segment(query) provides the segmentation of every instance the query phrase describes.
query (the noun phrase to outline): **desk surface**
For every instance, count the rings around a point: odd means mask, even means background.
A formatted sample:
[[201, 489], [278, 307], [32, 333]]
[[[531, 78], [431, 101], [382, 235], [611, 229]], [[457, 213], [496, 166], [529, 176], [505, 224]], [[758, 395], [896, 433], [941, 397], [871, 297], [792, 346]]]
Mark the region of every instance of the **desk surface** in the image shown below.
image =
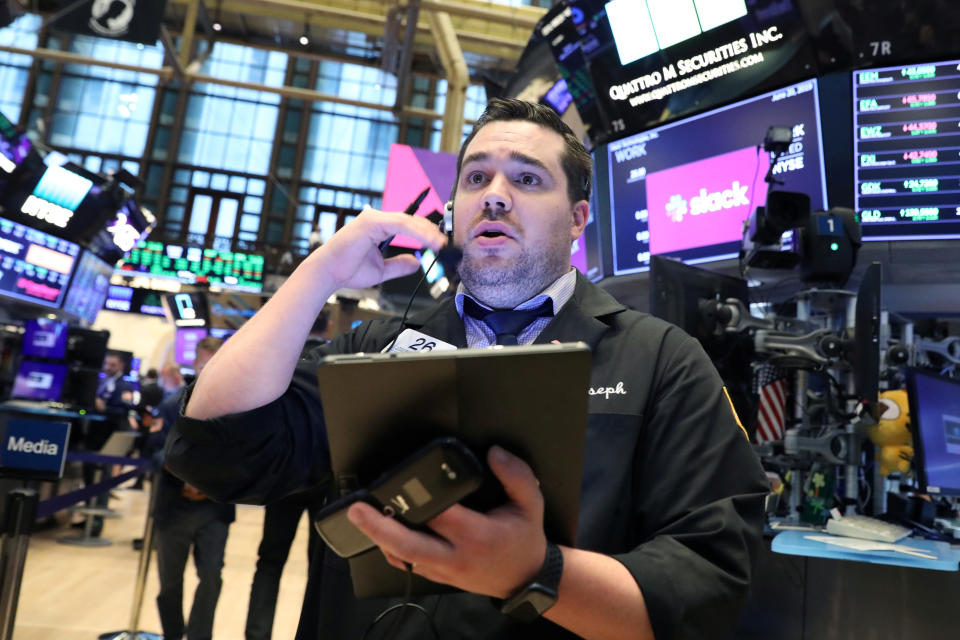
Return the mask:
[[10, 400], [0, 404], [0, 411], [27, 414], [38, 417], [85, 419], [95, 421], [104, 421], [108, 419], [107, 415], [99, 413], [77, 409], [54, 407], [45, 402], [26, 400]]
[[957, 571], [960, 563], [960, 548], [953, 547], [947, 542], [935, 541], [912, 537], [906, 538], [897, 543], [936, 558], [926, 558], [895, 551], [883, 550], [855, 550], [810, 539], [809, 536], [821, 537], [831, 535], [820, 532], [789, 530], [777, 534], [772, 541], [771, 548], [774, 552], [793, 555], [839, 559], [863, 562], [948, 571]]

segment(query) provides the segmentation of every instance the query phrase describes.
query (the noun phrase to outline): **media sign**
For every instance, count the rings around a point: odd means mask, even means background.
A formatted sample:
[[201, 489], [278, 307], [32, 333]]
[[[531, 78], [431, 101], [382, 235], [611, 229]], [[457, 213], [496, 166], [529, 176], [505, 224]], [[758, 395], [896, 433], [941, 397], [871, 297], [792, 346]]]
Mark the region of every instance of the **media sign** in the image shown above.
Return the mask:
[[8, 414], [0, 417], [0, 473], [5, 476], [22, 477], [37, 479], [56, 480], [62, 476], [69, 438], [70, 426], [69, 422], [55, 422], [14, 417]]

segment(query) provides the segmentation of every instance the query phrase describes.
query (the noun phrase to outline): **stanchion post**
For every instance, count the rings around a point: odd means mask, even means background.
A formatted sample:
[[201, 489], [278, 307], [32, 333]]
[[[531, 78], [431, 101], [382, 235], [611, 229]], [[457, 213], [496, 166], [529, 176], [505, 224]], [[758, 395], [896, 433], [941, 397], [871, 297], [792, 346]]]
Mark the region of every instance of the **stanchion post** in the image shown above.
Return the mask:
[[38, 500], [37, 492], [32, 489], [13, 489], [6, 495], [5, 517], [2, 540], [0, 544], [0, 640], [12, 640], [15, 619], [26, 556], [29, 544], [29, 538], [36, 515]]
[[143, 543], [140, 554], [134, 594], [127, 631], [108, 632], [98, 636], [98, 640], [163, 640], [161, 635], [138, 630], [140, 614], [142, 609], [152, 550], [152, 541], [154, 530], [154, 515], [157, 497], [157, 485], [159, 481], [159, 474], [154, 471], [150, 473], [150, 495], [143, 533]]

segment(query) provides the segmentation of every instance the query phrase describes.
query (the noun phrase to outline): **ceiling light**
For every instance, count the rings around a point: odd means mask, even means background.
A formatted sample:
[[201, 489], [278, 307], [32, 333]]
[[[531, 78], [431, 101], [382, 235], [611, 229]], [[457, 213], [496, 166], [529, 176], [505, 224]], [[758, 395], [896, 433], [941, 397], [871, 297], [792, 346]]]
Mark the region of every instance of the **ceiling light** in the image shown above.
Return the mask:
[[299, 42], [302, 46], [306, 46], [310, 44], [309, 33], [309, 17], [304, 23], [304, 29], [303, 34], [299, 37]]
[[222, 27], [221, 23], [218, 21], [212, 24], [212, 29], [217, 32], [218, 32], [222, 31]]

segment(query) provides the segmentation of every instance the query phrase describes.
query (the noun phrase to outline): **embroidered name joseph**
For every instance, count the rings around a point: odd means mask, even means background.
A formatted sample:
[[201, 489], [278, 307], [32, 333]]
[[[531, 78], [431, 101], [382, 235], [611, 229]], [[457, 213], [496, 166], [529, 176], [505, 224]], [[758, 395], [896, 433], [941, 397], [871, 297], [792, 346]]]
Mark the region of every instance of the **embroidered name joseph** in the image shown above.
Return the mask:
[[627, 395], [627, 392], [624, 388], [623, 382], [619, 381], [615, 387], [603, 387], [589, 388], [588, 393], [590, 395], [604, 395], [605, 399], [609, 399], [609, 395]]

